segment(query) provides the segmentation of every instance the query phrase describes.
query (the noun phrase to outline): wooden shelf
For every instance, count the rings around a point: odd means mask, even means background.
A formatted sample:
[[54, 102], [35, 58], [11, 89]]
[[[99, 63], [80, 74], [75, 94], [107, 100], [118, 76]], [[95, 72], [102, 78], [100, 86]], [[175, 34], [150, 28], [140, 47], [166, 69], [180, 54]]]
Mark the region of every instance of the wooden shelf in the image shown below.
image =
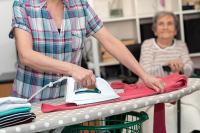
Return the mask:
[[134, 20], [137, 18], [134, 16], [130, 16], [132, 17], [119, 17], [113, 18], [115, 17], [111, 18], [103, 19], [103, 22], [106, 23], [115, 22], [126, 21], [130, 20]]
[[[101, 67], [105, 66], [118, 65], [119, 63], [120, 62], [113, 58], [109, 59], [108, 59], [104, 61], [100, 62], [99, 63], [100, 68]], [[89, 68], [92, 69], [94, 69], [95, 65], [93, 62], [89, 62], [87, 63]]]
[[200, 13], [200, 10], [185, 10], [184, 9], [183, 14], [191, 14]]
[[190, 57], [200, 57], [200, 53], [192, 53], [194, 54], [190, 54]]
[[118, 65], [119, 63], [120, 62], [113, 58], [105, 60], [101, 62], [100, 61], [100, 66], [105, 66]]

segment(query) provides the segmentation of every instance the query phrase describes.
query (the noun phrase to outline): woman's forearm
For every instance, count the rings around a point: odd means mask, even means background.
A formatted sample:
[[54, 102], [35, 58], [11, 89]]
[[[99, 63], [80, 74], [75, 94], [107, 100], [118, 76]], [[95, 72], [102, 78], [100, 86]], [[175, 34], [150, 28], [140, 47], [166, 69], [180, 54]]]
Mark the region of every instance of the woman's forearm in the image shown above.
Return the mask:
[[42, 72], [52, 73], [59, 74], [70, 75], [70, 72], [73, 66], [73, 64], [57, 60], [54, 59], [37, 52], [33, 51], [34, 50], [29, 50], [22, 54], [24, 55], [19, 54], [20, 62], [24, 65], [28, 66], [33, 69]]
[[145, 75], [145, 73], [143, 69], [141, 67], [138, 62], [133, 56], [130, 52], [121, 41], [120, 41], [110, 34], [110, 33], [107, 29], [103, 28], [94, 36], [101, 42], [101, 43], [108, 52], [115, 57], [118, 61], [124, 65], [130, 70], [136, 74], [141, 78], [143, 79]]

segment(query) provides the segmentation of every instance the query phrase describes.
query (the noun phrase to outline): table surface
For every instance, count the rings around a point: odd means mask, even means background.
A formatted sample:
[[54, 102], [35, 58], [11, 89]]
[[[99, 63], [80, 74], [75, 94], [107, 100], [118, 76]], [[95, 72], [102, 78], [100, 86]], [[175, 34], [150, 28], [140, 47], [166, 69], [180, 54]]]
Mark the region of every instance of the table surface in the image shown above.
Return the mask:
[[[137, 109], [158, 103], [160, 103], [171, 102], [181, 98], [184, 96], [188, 95], [198, 90], [200, 90], [200, 79], [194, 78], [190, 78], [188, 83], [188, 87], [175, 91], [168, 93], [145, 97], [124, 101], [112, 103], [98, 105], [85, 108], [55, 112], [47, 113], [42, 113], [41, 110], [41, 103], [33, 103], [32, 106], [32, 112], [34, 112], [35, 113], [37, 117], [34, 122], [29, 123], [0, 129], [0, 133], [27, 133], [38, 132], [56, 128], [59, 127], [77, 124], [80, 123], [87, 121], [94, 120], [99, 118], [103, 118], [109, 116], [126, 112], [129, 112]], [[54, 100], [44, 101], [42, 102], [49, 103], [54, 105], [63, 104], [64, 102], [64, 98]]]

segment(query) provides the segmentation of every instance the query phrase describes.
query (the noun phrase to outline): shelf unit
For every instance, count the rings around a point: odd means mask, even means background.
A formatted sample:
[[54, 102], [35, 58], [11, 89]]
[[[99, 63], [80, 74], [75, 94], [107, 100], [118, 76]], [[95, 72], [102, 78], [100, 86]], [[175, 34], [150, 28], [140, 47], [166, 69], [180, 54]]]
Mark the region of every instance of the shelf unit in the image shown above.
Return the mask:
[[[109, 14], [109, 10], [110, 6], [109, 2], [113, 1], [111, 0], [88, 0], [91, 5], [94, 9], [95, 11], [103, 21], [105, 26], [111, 31], [111, 33], [119, 39], [134, 39], [139, 43], [143, 42], [142, 41], [141, 39], [140, 24], [146, 20], [148, 20], [152, 21], [152, 18], [157, 11], [164, 10], [172, 11], [173, 12], [178, 16], [180, 24], [180, 39], [184, 41], [185, 41], [184, 28], [184, 19], [185, 15], [191, 15], [198, 14], [200, 17], [200, 9], [188, 10], [182, 10], [183, 0], [166, 0], [165, 7], [163, 7], [159, 4], [159, 0], [121, 0], [122, 4], [121, 7], [124, 13], [123, 17], [110, 17]], [[99, 48], [99, 44], [97, 40], [95, 38], [91, 37], [92, 47], [93, 59], [88, 62], [88, 65], [90, 69], [94, 69], [96, 76], [100, 76], [100, 71], [101, 67], [120, 64], [119, 63], [119, 62], [115, 60], [103, 62], [100, 59]], [[194, 54], [191, 54], [191, 57], [195, 57], [200, 56], [199, 52]]]

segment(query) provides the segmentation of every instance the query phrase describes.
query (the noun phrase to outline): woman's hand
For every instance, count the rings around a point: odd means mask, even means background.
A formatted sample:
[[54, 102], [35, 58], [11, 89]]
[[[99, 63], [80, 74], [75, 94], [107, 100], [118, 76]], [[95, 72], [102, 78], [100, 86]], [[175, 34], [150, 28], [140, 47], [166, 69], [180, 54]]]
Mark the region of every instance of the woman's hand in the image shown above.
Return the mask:
[[172, 72], [182, 72], [183, 70], [184, 65], [180, 59], [177, 59], [169, 61], [167, 65], [171, 68]]
[[96, 79], [94, 73], [93, 75], [93, 71], [86, 69], [77, 65], [74, 65], [73, 63], [72, 68], [70, 74], [75, 80], [75, 81], [81, 85], [82, 86], [87, 88], [91, 88], [91, 86], [95, 86]]
[[147, 87], [151, 88], [156, 91], [162, 93], [164, 92], [165, 85], [164, 82], [159, 79], [147, 74], [143, 77], [145, 78], [142, 78], [143, 81]]

